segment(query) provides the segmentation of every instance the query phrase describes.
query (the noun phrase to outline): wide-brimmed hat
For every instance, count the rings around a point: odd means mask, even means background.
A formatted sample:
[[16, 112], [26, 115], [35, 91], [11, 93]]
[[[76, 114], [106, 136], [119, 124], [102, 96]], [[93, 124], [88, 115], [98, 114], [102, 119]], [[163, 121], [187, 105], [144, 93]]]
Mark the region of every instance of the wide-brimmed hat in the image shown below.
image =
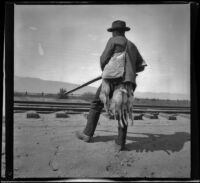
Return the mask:
[[131, 29], [128, 27], [126, 27], [126, 22], [125, 21], [117, 20], [118, 21], [114, 21], [112, 24], [112, 27], [107, 29], [108, 32], [111, 32], [115, 30], [121, 30], [128, 31]]

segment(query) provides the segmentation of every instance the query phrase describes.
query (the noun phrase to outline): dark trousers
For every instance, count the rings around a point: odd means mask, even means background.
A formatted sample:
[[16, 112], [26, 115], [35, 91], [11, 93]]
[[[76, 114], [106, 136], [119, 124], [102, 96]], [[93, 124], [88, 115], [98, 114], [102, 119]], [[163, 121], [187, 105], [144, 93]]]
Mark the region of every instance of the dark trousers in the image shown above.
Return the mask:
[[93, 136], [95, 130], [100, 116], [102, 110], [104, 106], [104, 105], [101, 101], [99, 97], [101, 89], [101, 84], [99, 88], [98, 88], [94, 98], [91, 104], [89, 113], [87, 119], [87, 123], [85, 128], [83, 132], [85, 134], [88, 136]]
[[[101, 112], [104, 106], [104, 105], [101, 101], [99, 97], [101, 89], [101, 84], [99, 88], [98, 88], [96, 93], [94, 99], [91, 104], [89, 113], [87, 119], [87, 123], [85, 128], [83, 132], [85, 134], [88, 136], [92, 137], [94, 134], [94, 132], [96, 128]], [[114, 85], [111, 90], [109, 98], [110, 97], [111, 99], [114, 89]], [[134, 91], [136, 87], [136, 85], [134, 85]]]

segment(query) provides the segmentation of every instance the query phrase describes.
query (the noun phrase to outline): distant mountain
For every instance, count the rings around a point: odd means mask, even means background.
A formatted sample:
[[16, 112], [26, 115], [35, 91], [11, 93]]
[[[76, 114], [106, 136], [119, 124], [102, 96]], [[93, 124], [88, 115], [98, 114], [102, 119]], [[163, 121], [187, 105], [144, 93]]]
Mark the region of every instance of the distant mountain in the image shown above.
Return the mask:
[[[40, 92], [49, 93], [58, 93], [61, 87], [67, 90], [68, 91], [75, 88], [75, 87], [79, 86], [79, 85], [71, 83], [55, 81], [43, 80], [43, 79], [27, 77], [23, 77], [15, 76], [14, 79], [14, 91], [19, 92], [25, 92], [25, 91], [33, 93], [42, 93]], [[135, 95], [135, 97], [140, 98], [147, 98], [151, 99], [153, 98], [158, 99], [185, 100], [190, 100], [190, 96], [185, 94], [171, 93], [142, 92], [137, 92], [136, 90]], [[74, 92], [74, 94], [82, 94], [86, 92], [90, 92], [95, 93], [97, 89], [96, 87], [87, 86]]]
[[186, 94], [174, 93], [168, 93], [162, 92], [158, 93], [154, 92], [156, 93], [150, 92], [135, 92], [135, 97], [140, 98], [158, 99], [162, 99], [177, 100], [190, 100], [190, 96]]
[[[62, 88], [63, 88], [67, 90], [67, 91], [71, 90], [75, 88], [80, 85], [71, 83], [55, 81], [45, 80], [37, 78], [15, 76], [14, 79], [14, 91], [19, 92], [24, 92], [26, 91], [32, 93], [42, 93], [40, 92], [49, 93], [58, 93], [61, 87]], [[86, 92], [91, 92], [95, 93], [96, 92], [96, 88], [94, 87], [87, 86], [74, 92], [74, 94], [82, 94]]]

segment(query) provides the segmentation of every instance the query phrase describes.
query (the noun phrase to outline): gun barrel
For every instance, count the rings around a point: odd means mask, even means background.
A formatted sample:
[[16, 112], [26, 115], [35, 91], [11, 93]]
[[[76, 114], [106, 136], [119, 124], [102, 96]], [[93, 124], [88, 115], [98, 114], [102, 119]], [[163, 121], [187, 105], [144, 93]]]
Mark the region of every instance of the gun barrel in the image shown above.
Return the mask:
[[98, 77], [87, 82], [69, 91], [64, 94], [66, 95], [73, 92], [86, 86], [92, 83], [101, 79], [103, 77], [99, 76]]

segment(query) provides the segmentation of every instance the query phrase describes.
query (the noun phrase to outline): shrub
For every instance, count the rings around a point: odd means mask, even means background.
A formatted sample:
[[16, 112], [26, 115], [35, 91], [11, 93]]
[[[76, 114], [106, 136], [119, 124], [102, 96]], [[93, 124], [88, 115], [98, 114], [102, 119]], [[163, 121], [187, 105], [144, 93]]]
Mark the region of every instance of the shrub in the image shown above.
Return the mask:
[[61, 88], [58, 94], [58, 98], [60, 99], [64, 99], [68, 98], [67, 95], [64, 94], [68, 91], [66, 89], [62, 88]]

